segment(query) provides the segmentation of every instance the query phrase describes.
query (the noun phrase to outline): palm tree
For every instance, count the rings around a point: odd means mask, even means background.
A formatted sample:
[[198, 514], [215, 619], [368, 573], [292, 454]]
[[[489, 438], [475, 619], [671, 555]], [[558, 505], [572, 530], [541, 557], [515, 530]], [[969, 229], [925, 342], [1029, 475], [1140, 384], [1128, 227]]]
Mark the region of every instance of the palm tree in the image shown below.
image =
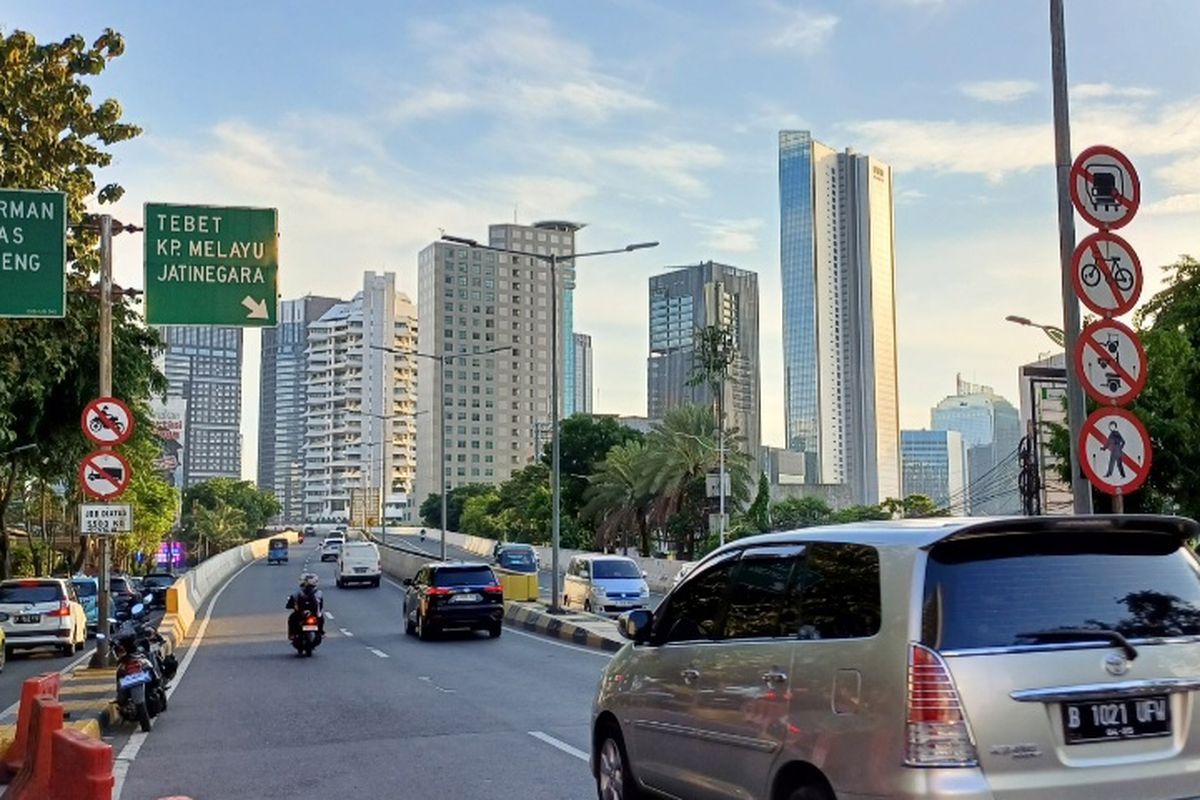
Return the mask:
[[223, 501], [219, 501], [212, 509], [197, 505], [194, 510], [193, 519], [194, 527], [197, 538], [197, 544], [207, 558], [215, 548], [217, 553], [243, 542], [247, 529], [246, 515], [242, 510], [229, 505]]
[[646, 556], [650, 553], [649, 530], [646, 517], [648, 498], [645, 488], [646, 444], [640, 440], [632, 440], [612, 447], [590, 480], [591, 484], [586, 495], [586, 502], [580, 513], [581, 518], [594, 520], [596, 528], [596, 546], [602, 548], [613, 541], [615, 533], [621, 533], [622, 543], [629, 528], [637, 528], [640, 555]]

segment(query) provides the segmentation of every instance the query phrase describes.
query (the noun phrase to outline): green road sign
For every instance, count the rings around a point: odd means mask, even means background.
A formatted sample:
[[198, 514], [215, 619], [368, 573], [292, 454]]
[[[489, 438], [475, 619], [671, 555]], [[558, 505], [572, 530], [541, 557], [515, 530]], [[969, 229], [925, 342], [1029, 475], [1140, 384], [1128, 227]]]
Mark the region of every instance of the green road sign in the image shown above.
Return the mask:
[[66, 198], [63, 192], [11, 189], [2, 189], [0, 193], [0, 317], [63, 317], [65, 313], [66, 288], [65, 275], [66, 251]]
[[145, 207], [145, 279], [146, 323], [157, 325], [221, 325], [251, 327], [274, 327], [277, 316], [278, 230], [276, 209], [182, 205], [147, 203]]

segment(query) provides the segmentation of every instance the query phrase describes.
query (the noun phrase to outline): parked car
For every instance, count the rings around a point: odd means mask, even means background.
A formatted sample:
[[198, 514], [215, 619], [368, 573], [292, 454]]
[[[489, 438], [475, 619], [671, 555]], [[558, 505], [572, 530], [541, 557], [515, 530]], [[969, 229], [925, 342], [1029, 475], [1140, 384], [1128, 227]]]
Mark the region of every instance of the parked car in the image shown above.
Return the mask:
[[343, 537], [339, 536], [329, 536], [322, 542], [320, 559], [322, 562], [329, 561], [336, 561], [343, 545], [345, 541]]
[[532, 545], [524, 544], [507, 544], [497, 549], [494, 561], [496, 566], [509, 571], [533, 574], [539, 571], [539, 560], [536, 550]]
[[152, 598], [148, 605], [152, 608], [165, 608], [167, 590], [177, 581], [177, 576], [168, 572], [157, 572], [145, 575], [142, 579], [141, 593]]
[[343, 544], [337, 557], [336, 585], [341, 589], [352, 583], [367, 583], [376, 588], [380, 586], [382, 576], [380, 554], [377, 545], [368, 541], [351, 541]]
[[1131, 515], [970, 520], [910, 520], [817, 528], [740, 539], [710, 554], [654, 611], [638, 610], [622, 615], [617, 625], [631, 641], [605, 667], [593, 708], [592, 766], [601, 797], [631, 798], [645, 788], [673, 796], [822, 800], [850, 797], [1095, 800], [1112, 797], [1157, 800], [1195, 796], [1200, 752], [1200, 564], [1186, 543], [1200, 535], [1200, 524], [1180, 518]]
[[110, 576], [110, 586], [112, 609], [114, 613], [126, 613], [136, 603], [142, 601], [144, 596], [140, 592], [140, 579], [115, 574]]
[[650, 592], [643, 573], [635, 561], [627, 557], [590, 554], [573, 557], [570, 561], [564, 581], [564, 606], [580, 606], [586, 611], [600, 613], [618, 613], [647, 605]]
[[96, 578], [84, 575], [78, 575], [71, 578], [71, 582], [74, 587], [80, 602], [84, 609], [89, 633], [94, 633], [98, 630], [99, 610], [99, 582]]
[[415, 577], [404, 581], [406, 587], [404, 605], [405, 633], [427, 639], [448, 628], [465, 628], [473, 630], [486, 630], [493, 639], [502, 634], [504, 611], [502, 586], [489, 565], [481, 563], [461, 562], [432, 563], [420, 569]]
[[64, 578], [9, 579], [0, 583], [0, 612], [8, 616], [0, 624], [4, 631], [7, 651], [51, 646], [58, 649], [65, 655], [74, 655], [87, 641], [87, 616], [71, 581]]

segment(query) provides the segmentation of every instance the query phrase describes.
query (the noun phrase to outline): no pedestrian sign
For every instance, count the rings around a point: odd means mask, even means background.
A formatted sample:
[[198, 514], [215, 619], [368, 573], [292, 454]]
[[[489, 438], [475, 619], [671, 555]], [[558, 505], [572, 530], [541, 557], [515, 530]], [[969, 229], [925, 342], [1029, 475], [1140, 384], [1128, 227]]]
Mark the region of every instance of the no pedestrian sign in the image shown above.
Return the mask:
[[60, 318], [65, 315], [66, 299], [66, 197], [63, 192], [14, 189], [0, 190], [0, 317], [19, 318]]
[[111, 397], [103, 397], [92, 401], [85, 407], [81, 421], [84, 434], [94, 443], [104, 445], [118, 445], [124, 443], [133, 433], [134, 419], [127, 405], [117, 398]]
[[1076, 158], [1071, 168], [1069, 187], [1072, 202], [1080, 215], [1094, 227], [1105, 230], [1123, 227], [1134, 218], [1140, 203], [1140, 182], [1131, 161], [1121, 152], [1109, 146], [1097, 145], [1086, 149]]
[[100, 500], [114, 499], [123, 493], [128, 487], [131, 476], [131, 466], [119, 453], [108, 451], [95, 451], [84, 458], [81, 463], [79, 476], [82, 489], [90, 497]]
[[1121, 316], [1133, 309], [1140, 297], [1143, 284], [1143, 271], [1137, 255], [1129, 243], [1117, 235], [1105, 231], [1087, 236], [1074, 251], [1072, 262], [1072, 275], [1077, 296], [1093, 312], [1106, 316]]
[[1078, 452], [1083, 469], [1095, 487], [1109, 494], [1122, 495], [1135, 491], [1145, 483], [1151, 467], [1152, 451], [1148, 433], [1140, 421], [1129, 410], [1118, 408], [1099, 409], [1086, 420]]
[[276, 209], [179, 205], [151, 203], [145, 205], [145, 256], [146, 320], [149, 325], [220, 325], [250, 327], [268, 327], [276, 325], [278, 273], [278, 230]]
[[1079, 336], [1075, 350], [1075, 367], [1088, 394], [1097, 402], [1107, 405], [1125, 405], [1134, 399], [1144, 387], [1147, 377], [1146, 353], [1135, 333], [1127, 326], [1115, 320], [1102, 320], [1088, 325]]

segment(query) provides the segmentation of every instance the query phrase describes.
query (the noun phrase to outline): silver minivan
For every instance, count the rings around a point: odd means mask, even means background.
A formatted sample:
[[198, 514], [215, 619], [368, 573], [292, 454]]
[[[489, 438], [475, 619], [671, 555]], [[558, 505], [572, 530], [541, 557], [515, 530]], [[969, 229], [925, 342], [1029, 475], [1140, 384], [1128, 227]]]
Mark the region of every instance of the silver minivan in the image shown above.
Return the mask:
[[911, 520], [815, 528], [738, 540], [708, 555], [655, 610], [631, 610], [617, 621], [628, 643], [603, 672], [593, 711], [592, 766], [601, 798], [635, 798], [648, 788], [674, 798], [761, 798], [765, 800], [845, 800], [849, 798], [941, 798], [959, 800], [1181, 800], [1200, 796], [1200, 565], [1187, 544], [1200, 536], [1200, 525], [1180, 517], [1118, 516]]
[[613, 555], [585, 554], [571, 558], [564, 580], [564, 607], [576, 606], [593, 613], [617, 613], [646, 606], [650, 594], [645, 574], [632, 558]]

